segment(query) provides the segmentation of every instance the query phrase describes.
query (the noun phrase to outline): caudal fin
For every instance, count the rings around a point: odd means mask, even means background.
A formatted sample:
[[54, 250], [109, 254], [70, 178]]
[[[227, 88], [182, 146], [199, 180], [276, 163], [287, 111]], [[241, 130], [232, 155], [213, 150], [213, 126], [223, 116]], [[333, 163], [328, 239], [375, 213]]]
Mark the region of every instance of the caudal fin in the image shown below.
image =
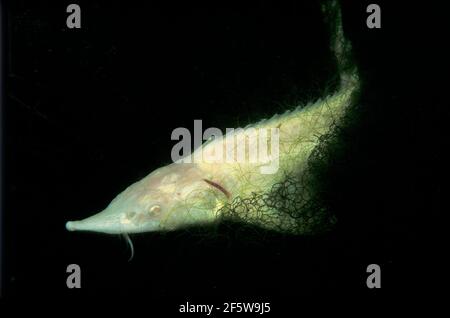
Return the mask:
[[345, 37], [342, 19], [341, 7], [338, 1], [334, 0], [324, 1], [322, 8], [325, 19], [330, 30], [330, 43], [331, 49], [335, 56], [340, 79], [340, 90], [347, 91], [346, 93], [351, 94], [359, 89], [360, 83], [358, 72], [358, 69], [353, 60], [352, 46], [349, 40]]

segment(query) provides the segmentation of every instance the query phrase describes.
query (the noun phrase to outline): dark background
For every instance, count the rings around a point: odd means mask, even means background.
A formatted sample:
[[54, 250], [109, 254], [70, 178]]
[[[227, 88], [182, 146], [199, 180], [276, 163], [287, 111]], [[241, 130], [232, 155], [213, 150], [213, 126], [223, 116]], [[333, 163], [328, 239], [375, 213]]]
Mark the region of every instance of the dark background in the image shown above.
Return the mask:
[[[355, 292], [369, 299], [414, 291], [433, 291], [443, 270], [438, 258], [440, 233], [438, 229], [440, 187], [437, 163], [441, 141], [440, 74], [444, 72], [443, 62], [445, 41], [443, 21], [438, 15], [439, 7], [430, 5], [415, 7], [411, 4], [377, 1], [382, 9], [382, 29], [370, 30], [365, 26], [367, 1], [343, 1], [344, 28], [354, 47], [355, 60], [360, 67], [363, 86], [360, 102], [361, 118], [336, 165], [327, 179], [339, 221], [335, 231], [314, 237], [291, 237], [228, 225], [205, 235], [197, 231], [182, 231], [166, 234], [133, 235], [136, 257], [128, 263], [129, 248], [119, 236], [66, 232], [65, 221], [84, 218], [101, 210], [124, 188], [170, 160], [171, 132], [176, 127], [193, 128], [193, 119], [203, 119], [203, 127], [238, 127], [315, 99], [332, 90], [336, 79], [336, 71], [329, 45], [328, 34], [317, 1], [246, 1], [236, 5], [226, 1], [182, 2], [78, 1], [82, 14], [82, 29], [66, 29], [66, 1], [16, 1], [6, 2], [6, 106], [4, 110], [4, 181], [5, 295], [11, 299], [25, 297], [82, 297], [86, 295], [143, 296], [153, 309], [169, 302], [168, 312], [177, 310], [177, 304], [190, 300], [199, 303], [231, 301], [272, 301], [277, 311], [296, 306], [302, 293], [329, 291], [333, 294]], [[66, 288], [66, 266], [72, 263], [80, 264], [82, 273], [82, 289], [73, 291]], [[366, 266], [374, 262], [382, 267], [382, 290], [366, 289]]]

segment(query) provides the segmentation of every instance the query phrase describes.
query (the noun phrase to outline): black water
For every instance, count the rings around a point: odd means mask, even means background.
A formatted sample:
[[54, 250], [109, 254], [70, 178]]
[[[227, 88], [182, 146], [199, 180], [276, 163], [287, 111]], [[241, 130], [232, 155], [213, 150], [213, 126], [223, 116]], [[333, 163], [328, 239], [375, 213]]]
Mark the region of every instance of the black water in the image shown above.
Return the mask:
[[[387, 1], [378, 1], [382, 8], [382, 29], [370, 31], [365, 25], [367, 0], [358, 4], [344, 1], [344, 27], [354, 46], [355, 59], [360, 65], [363, 88], [360, 103], [363, 116], [345, 143], [345, 155], [338, 160], [326, 180], [339, 222], [335, 231], [316, 237], [290, 237], [227, 225], [214, 230], [215, 236], [183, 231], [164, 235], [154, 234], [132, 236], [136, 253], [132, 262], [127, 262], [129, 254], [125, 241], [117, 236], [66, 232], [65, 221], [86, 217], [104, 208], [115, 195], [156, 168], [170, 162], [171, 132], [176, 127], [193, 128], [193, 119], [202, 119], [204, 127], [238, 127], [287, 109], [297, 101], [308, 102], [332, 90], [336, 72], [328, 45], [328, 34], [317, 3], [254, 1], [233, 5], [226, 1], [183, 4], [105, 1], [81, 1], [82, 29], [70, 30], [65, 26], [67, 1], [17, 1], [7, 3], [6, 76], [7, 85], [4, 113], [4, 293], [7, 298], [76, 297], [110, 295], [127, 297], [144, 296], [149, 306], [174, 313], [182, 302], [271, 301], [275, 312], [298, 308], [305, 293], [330, 291], [334, 295], [352, 291], [370, 299], [415, 291], [436, 282], [443, 272], [436, 255], [440, 236], [438, 226], [440, 186], [436, 163], [439, 158], [440, 138], [438, 87], [444, 37], [440, 19], [435, 16], [439, 8], [395, 5]], [[382, 290], [373, 291], [366, 288], [366, 267], [374, 262], [382, 267]], [[66, 267], [73, 263], [80, 265], [82, 273], [82, 289], [70, 291], [66, 286]]]

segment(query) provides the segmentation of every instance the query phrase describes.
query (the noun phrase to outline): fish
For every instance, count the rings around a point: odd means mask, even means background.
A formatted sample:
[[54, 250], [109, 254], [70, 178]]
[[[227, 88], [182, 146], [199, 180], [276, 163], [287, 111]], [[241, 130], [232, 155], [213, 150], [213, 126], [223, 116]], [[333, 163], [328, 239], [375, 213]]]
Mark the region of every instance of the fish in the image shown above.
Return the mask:
[[[315, 207], [316, 197], [308, 168], [316, 158], [315, 154], [324, 141], [342, 121], [358, 93], [360, 86], [358, 70], [352, 61], [351, 45], [344, 35], [340, 7], [336, 1], [328, 1], [323, 8], [332, 31], [331, 37], [331, 48], [335, 55], [340, 79], [335, 92], [305, 106], [301, 106], [207, 141], [191, 154], [168, 165], [158, 168], [117, 195], [103, 211], [81, 220], [66, 222], [66, 229], [70, 231], [87, 231], [125, 235], [136, 233], [173, 231], [192, 226], [205, 226], [228, 220], [256, 226], [263, 229], [294, 234], [311, 234], [324, 224], [333, 224], [335, 220], [332, 215], [319, 206]], [[258, 149], [262, 144], [271, 149], [265, 160], [250, 160], [252, 149]], [[237, 140], [245, 141], [244, 160], [237, 160]]]

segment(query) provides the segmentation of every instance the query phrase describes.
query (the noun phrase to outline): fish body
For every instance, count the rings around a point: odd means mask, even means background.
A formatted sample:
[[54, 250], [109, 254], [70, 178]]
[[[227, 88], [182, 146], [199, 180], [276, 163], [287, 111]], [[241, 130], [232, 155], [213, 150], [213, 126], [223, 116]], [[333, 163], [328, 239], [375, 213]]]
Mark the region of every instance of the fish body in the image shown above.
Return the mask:
[[[311, 218], [307, 219], [301, 212], [305, 204], [313, 199], [311, 191], [303, 185], [303, 179], [313, 152], [324, 136], [331, 133], [336, 124], [340, 123], [352, 101], [352, 97], [359, 87], [359, 81], [355, 67], [348, 67], [350, 46], [343, 36], [339, 7], [333, 1], [329, 8], [335, 13], [334, 42], [334, 50], [340, 71], [341, 83], [336, 93], [303, 107], [298, 107], [292, 110], [208, 141], [190, 155], [164, 167], [157, 169], [141, 180], [128, 187], [113, 200], [104, 211], [80, 221], [70, 221], [66, 223], [66, 228], [71, 231], [91, 231], [115, 234], [122, 234], [174, 230], [193, 225], [210, 224], [225, 219], [234, 219], [268, 229], [298, 234], [310, 233], [313, 228]], [[265, 154], [264, 160], [258, 160], [261, 153]], [[261, 147], [269, 151], [260, 151]]]

